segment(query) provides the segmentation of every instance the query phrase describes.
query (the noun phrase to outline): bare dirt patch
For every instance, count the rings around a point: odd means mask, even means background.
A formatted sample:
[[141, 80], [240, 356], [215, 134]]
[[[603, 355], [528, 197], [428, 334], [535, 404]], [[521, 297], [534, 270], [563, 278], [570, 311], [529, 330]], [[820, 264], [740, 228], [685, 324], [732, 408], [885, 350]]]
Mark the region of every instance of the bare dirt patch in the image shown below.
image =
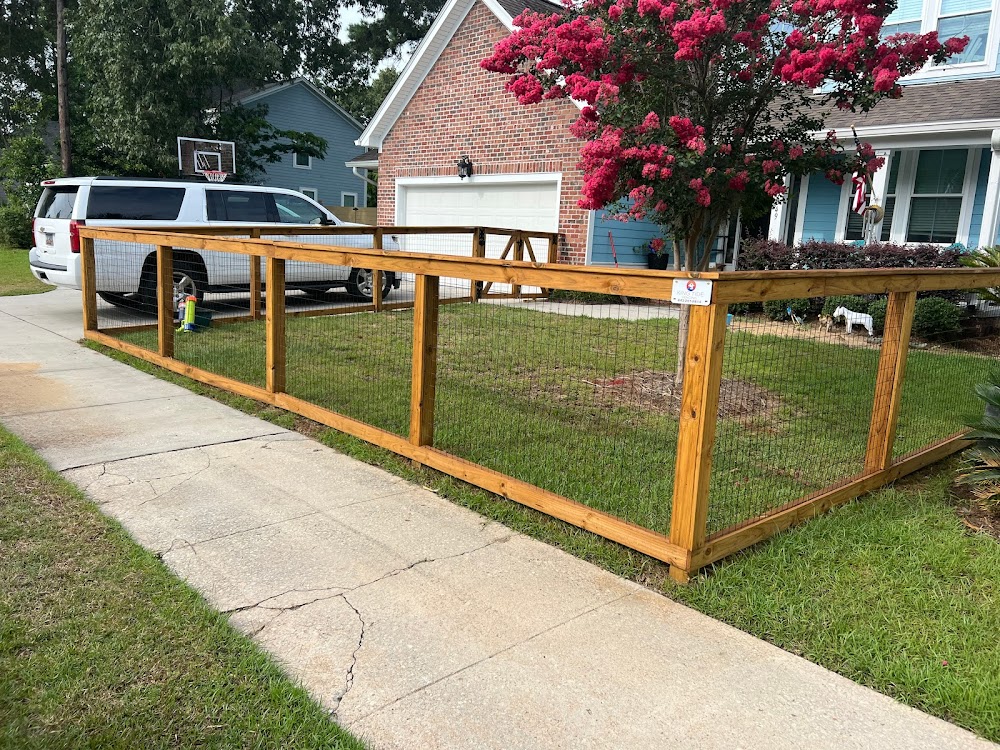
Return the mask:
[[[673, 371], [641, 371], [630, 374], [609, 378], [585, 380], [584, 382], [593, 387], [595, 402], [606, 407], [627, 407], [648, 411], [677, 415], [680, 409], [681, 391], [675, 387]], [[747, 421], [774, 414], [782, 403], [775, 394], [747, 380], [724, 378], [722, 382], [718, 409], [720, 418]]]
[[807, 322], [801, 325], [784, 321], [773, 321], [760, 318], [744, 318], [736, 317], [729, 326], [730, 331], [746, 332], [755, 335], [770, 335], [844, 345], [854, 348], [878, 349], [881, 343], [881, 337], [869, 337], [863, 328], [855, 327], [851, 334], [847, 334], [844, 325], [836, 325], [828, 332], [826, 322]]

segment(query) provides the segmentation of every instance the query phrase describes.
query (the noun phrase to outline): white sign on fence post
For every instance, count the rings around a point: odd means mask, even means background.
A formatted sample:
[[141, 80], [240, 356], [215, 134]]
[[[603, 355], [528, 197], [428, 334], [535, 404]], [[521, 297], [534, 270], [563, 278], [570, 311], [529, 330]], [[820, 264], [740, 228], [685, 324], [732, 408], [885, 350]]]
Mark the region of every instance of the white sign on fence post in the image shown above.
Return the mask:
[[711, 304], [712, 298], [712, 288], [713, 282], [709, 280], [677, 278], [673, 280], [671, 302], [677, 304], [707, 306]]

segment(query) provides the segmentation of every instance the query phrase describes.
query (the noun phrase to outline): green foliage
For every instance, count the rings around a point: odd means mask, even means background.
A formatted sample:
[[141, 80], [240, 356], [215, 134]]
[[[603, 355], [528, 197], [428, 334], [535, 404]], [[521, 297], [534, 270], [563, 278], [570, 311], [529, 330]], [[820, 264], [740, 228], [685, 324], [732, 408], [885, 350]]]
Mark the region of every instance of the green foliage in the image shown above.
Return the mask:
[[853, 295], [848, 295], [844, 296], [833, 296], [825, 298], [821, 310], [821, 314], [825, 316], [832, 316], [835, 309], [842, 306], [854, 312], [865, 313], [869, 312], [869, 302], [865, 299], [861, 297]]
[[[973, 268], [1000, 268], [1000, 246], [990, 246], [978, 249], [962, 255], [959, 260], [962, 266]], [[1000, 289], [977, 289], [980, 297], [991, 302], [1000, 303]]]
[[233, 140], [236, 144], [237, 174], [243, 182], [256, 182], [265, 170], [265, 164], [278, 162], [283, 154], [295, 152], [309, 155], [315, 158], [325, 158], [327, 144], [326, 140], [311, 133], [275, 128], [266, 118], [268, 110], [267, 105], [258, 105], [251, 107], [237, 106], [224, 110], [218, 119], [215, 135], [222, 140]]
[[751, 303], [747, 303], [734, 303], [729, 305], [728, 310], [729, 313], [734, 315], [745, 316], [750, 312], [750, 307]]
[[804, 318], [810, 313], [810, 301], [807, 299], [784, 299], [782, 300], [770, 300], [763, 303], [764, 314], [771, 320], [778, 321], [789, 320], [788, 307], [796, 316]]
[[885, 322], [888, 300], [886, 297], [881, 297], [870, 303], [868, 307], [868, 314], [872, 315], [873, 330], [876, 335], [882, 335], [884, 331]]
[[367, 85], [359, 84], [335, 93], [335, 97], [339, 103], [353, 115], [356, 119], [365, 124], [369, 122], [386, 97], [398, 78], [400, 72], [393, 68], [387, 68], [380, 71], [376, 77]]
[[928, 297], [916, 300], [912, 329], [913, 334], [921, 338], [933, 339], [945, 337], [960, 330], [961, 310], [952, 303], [939, 297]]
[[993, 368], [989, 374], [986, 382], [977, 385], [975, 391], [985, 406], [985, 413], [980, 421], [970, 424], [971, 431], [967, 437], [975, 441], [974, 447], [967, 452], [957, 481], [970, 487], [973, 494], [985, 507], [995, 512], [1000, 511], [1000, 368]]
[[41, 192], [40, 181], [62, 174], [55, 155], [49, 150], [40, 136], [28, 134], [10, 138], [0, 154], [0, 181], [7, 196], [7, 203], [0, 207], [0, 245], [21, 248], [29, 247], [31, 243], [31, 218]]

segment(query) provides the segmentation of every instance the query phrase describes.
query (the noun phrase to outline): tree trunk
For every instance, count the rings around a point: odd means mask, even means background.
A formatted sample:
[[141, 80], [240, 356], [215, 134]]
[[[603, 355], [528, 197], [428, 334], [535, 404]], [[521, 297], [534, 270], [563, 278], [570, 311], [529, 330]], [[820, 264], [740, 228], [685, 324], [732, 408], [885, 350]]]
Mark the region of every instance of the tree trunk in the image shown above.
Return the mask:
[[57, 92], [60, 146], [62, 169], [65, 176], [72, 176], [72, 163], [68, 105], [67, 45], [65, 22], [65, 0], [56, 0], [56, 58]]

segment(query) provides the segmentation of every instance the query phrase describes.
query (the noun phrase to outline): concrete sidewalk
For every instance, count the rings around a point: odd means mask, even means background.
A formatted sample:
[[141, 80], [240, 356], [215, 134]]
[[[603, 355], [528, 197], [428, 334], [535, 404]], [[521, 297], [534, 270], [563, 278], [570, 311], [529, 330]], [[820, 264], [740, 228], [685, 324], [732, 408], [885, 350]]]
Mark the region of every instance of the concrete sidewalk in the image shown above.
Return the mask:
[[437, 495], [308, 440], [80, 348], [79, 294], [58, 291], [38, 296], [0, 299], [0, 419], [192, 585], [272, 654], [351, 730], [377, 748], [933, 748], [995, 748], [953, 725], [923, 714], [609, 573], [442, 500]]

